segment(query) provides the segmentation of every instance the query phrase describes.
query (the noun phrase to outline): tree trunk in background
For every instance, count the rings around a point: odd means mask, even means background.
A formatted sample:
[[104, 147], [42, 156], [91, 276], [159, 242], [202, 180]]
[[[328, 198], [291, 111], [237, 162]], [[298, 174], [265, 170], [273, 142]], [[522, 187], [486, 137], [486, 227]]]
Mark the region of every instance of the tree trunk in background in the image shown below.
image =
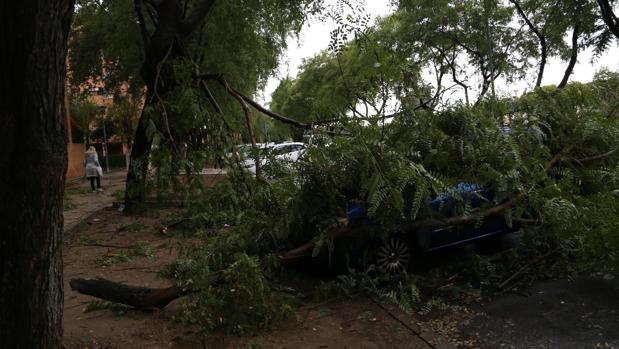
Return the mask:
[[61, 247], [63, 226], [63, 195], [67, 158], [66, 122], [64, 100], [65, 58], [70, 20], [73, 9], [73, 0], [0, 1], [0, 223], [2, 227], [0, 237], [0, 345], [5, 348], [60, 348], [62, 343], [62, 316], [63, 288]]
[[[148, 155], [151, 145], [146, 135], [146, 120], [144, 116], [145, 109], [143, 108], [135, 133], [131, 147], [129, 162], [126, 180], [125, 201], [125, 212], [131, 214], [139, 210], [139, 205], [146, 199], [146, 178], [148, 170]], [[145, 107], [148, 102], [145, 102]]]
[[151, 142], [148, 138], [146, 132], [148, 121], [145, 116], [146, 109], [157, 102], [156, 98], [165, 96], [166, 90], [172, 89], [173, 79], [169, 79], [169, 67], [167, 61], [178, 56], [178, 46], [175, 47], [174, 42], [183, 19], [180, 3], [176, 0], [164, 0], [157, 9], [158, 25], [147, 43], [145, 50], [145, 56], [141, 71], [142, 78], [146, 85], [147, 90], [143, 107], [134, 136], [129, 168], [127, 174], [125, 198], [125, 212], [130, 214], [139, 210], [139, 206], [145, 201], [147, 192], [146, 188], [148, 169], [148, 156], [151, 146]]
[[[184, 48], [184, 41], [188, 39], [196, 28], [201, 25], [214, 4], [216, 0], [203, 0], [197, 3], [191, 14], [186, 14], [181, 1], [175, 0], [162, 0], [156, 8], [157, 25], [152, 34], [147, 34], [145, 25], [142, 32], [145, 49], [145, 55], [141, 70], [141, 74], [147, 89], [144, 106], [134, 136], [129, 168], [127, 175], [125, 199], [125, 211], [131, 213], [137, 210], [140, 205], [146, 199], [147, 189], [148, 156], [151, 149], [151, 143], [146, 134], [148, 119], [145, 118], [145, 110], [150, 106], [154, 106], [161, 98], [165, 98], [168, 91], [179, 85], [173, 75], [173, 70], [169, 62], [170, 60], [188, 55]], [[136, 6], [137, 17], [142, 18], [140, 6]], [[152, 120], [157, 124], [158, 128], [163, 129], [160, 121]], [[140, 4], [140, 0], [134, 0], [136, 5]]]

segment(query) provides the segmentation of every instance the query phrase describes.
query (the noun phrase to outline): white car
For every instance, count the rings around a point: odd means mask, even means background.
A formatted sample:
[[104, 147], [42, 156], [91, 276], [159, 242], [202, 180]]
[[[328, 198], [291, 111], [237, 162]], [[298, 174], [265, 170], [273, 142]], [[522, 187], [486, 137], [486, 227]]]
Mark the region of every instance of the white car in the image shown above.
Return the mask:
[[[269, 158], [273, 157], [277, 160], [289, 162], [290, 163], [295, 162], [302, 156], [307, 146], [301, 142], [288, 142], [286, 143], [281, 143], [266, 147], [260, 149], [260, 166], [262, 167], [268, 164]], [[243, 162], [243, 166], [249, 171], [254, 174], [256, 173], [255, 159], [248, 157]]]

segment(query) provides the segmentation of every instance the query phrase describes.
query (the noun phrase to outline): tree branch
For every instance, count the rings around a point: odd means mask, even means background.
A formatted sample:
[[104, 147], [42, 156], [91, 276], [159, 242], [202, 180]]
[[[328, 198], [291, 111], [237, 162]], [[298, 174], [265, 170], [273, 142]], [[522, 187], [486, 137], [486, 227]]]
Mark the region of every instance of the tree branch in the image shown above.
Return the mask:
[[227, 82], [224, 77], [220, 74], [203, 74], [196, 77], [200, 79], [214, 80], [220, 83], [230, 93], [232, 92], [242, 99], [257, 110], [266, 115], [272, 118], [287, 124], [292, 125], [296, 127], [304, 129], [311, 130], [312, 124], [303, 123], [298, 121], [281, 115], [277, 113], [271, 111], [265, 108], [256, 102], [252, 99], [246, 96], [237, 90], [229, 86]]
[[447, 54], [439, 47], [435, 47], [441, 55], [443, 59], [447, 64], [451, 71], [452, 79], [455, 83], [463, 88], [465, 96], [465, 101], [467, 106], [470, 105], [468, 90], [469, 86], [462, 81], [457, 78], [456, 66], [457, 67], [455, 60], [456, 58], [456, 51], [454, 50], [452, 54], [452, 59], [448, 58]]
[[602, 18], [605, 23], [618, 40], [619, 40], [619, 20], [615, 15], [609, 0], [597, 0], [598, 5], [599, 5]]
[[[220, 75], [217, 80], [222, 84], [227, 92], [240, 103], [242, 109], [245, 116], [246, 125], [251, 144], [253, 149], [257, 149], [255, 136], [254, 135], [250, 117], [250, 110], [246, 102], [240, 94], [239, 92], [231, 88], [226, 80]], [[259, 178], [260, 176], [260, 158], [257, 153], [254, 159], [254, 163], [256, 168], [256, 177]]]
[[578, 51], [578, 40], [580, 27], [580, 23], [577, 22], [574, 26], [572, 36], [572, 44], [570, 60], [567, 67], [562, 80], [557, 87], [557, 89], [561, 89], [566, 86], [570, 76], [577, 61]]
[[537, 78], [536, 84], [535, 86], [536, 88], [541, 86], [543, 76], [546, 62], [547, 58], [547, 46], [545, 37], [535, 26], [524, 12], [521, 7], [519, 3], [515, 0], [511, 0], [509, 1], [515, 5], [517, 11], [531, 30], [537, 37], [539, 41], [541, 51], [540, 56], [540, 65]]
[[607, 152], [593, 156], [588, 157], [574, 160], [579, 163], [593, 161], [608, 157], [609, 156], [610, 156], [617, 152], [618, 149], [616, 148]]

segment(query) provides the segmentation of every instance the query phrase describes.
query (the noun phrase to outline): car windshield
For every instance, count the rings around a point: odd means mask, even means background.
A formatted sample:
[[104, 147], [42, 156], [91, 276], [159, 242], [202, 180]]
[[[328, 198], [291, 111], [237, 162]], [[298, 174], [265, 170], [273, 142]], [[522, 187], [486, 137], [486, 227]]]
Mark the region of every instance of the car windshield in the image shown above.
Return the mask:
[[272, 149], [271, 154], [276, 156], [279, 155], [290, 153], [292, 152], [302, 150], [303, 146], [299, 144], [290, 144], [288, 145], [283, 145]]

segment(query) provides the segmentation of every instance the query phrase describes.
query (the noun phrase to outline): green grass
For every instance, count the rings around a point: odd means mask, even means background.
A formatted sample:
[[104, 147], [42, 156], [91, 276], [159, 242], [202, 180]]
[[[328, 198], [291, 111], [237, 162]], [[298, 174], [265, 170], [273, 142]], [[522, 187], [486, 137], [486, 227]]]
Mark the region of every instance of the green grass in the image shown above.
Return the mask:
[[149, 243], [144, 241], [142, 241], [134, 244], [126, 250], [122, 249], [117, 251], [111, 252], [109, 251], [105, 254], [99, 257], [95, 261], [95, 263], [100, 266], [111, 266], [116, 264], [132, 262], [134, 261], [136, 257], [141, 257], [148, 258], [149, 260], [153, 260], [156, 258], [153, 250]]
[[98, 257], [95, 261], [96, 264], [102, 266], [110, 266], [121, 263], [132, 262], [134, 259], [132, 255], [127, 254], [124, 250], [121, 250], [117, 252], [109, 252], [102, 256]]
[[145, 241], [141, 241], [136, 243], [131, 247], [131, 254], [134, 256], [145, 257], [149, 259], [155, 259], [154, 251], [153, 250], [149, 243]]
[[119, 227], [118, 230], [120, 232], [138, 232], [144, 229], [144, 225], [138, 221], [136, 221], [136, 222], [124, 224]]
[[120, 317], [124, 315], [128, 312], [133, 310], [133, 308], [127, 305], [122, 304], [108, 301], [97, 300], [88, 302], [84, 310], [85, 313], [101, 310], [109, 310], [115, 313], [116, 317]]

